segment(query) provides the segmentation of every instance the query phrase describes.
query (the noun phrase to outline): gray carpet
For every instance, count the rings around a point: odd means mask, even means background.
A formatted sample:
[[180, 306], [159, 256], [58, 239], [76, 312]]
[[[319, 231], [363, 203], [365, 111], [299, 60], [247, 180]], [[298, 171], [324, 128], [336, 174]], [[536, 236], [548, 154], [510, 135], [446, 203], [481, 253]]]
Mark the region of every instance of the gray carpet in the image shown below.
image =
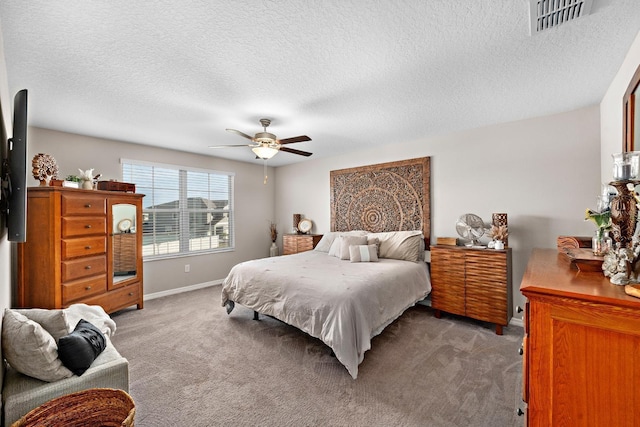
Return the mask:
[[410, 309], [375, 338], [360, 367], [358, 378], [354, 381], [322, 342], [272, 318], [261, 316], [261, 322], [252, 320], [252, 311], [238, 305], [229, 317], [220, 303], [220, 286], [198, 290], [148, 301], [143, 310], [130, 309], [112, 315], [118, 326], [113, 340], [118, 350], [130, 361], [130, 392], [137, 405], [136, 426], [464, 426], [523, 426], [523, 419], [515, 414], [521, 403], [521, 358], [518, 354], [523, 332], [521, 327], [506, 327], [503, 336], [495, 335], [492, 325], [448, 315], [436, 320], [430, 308], [421, 306]]

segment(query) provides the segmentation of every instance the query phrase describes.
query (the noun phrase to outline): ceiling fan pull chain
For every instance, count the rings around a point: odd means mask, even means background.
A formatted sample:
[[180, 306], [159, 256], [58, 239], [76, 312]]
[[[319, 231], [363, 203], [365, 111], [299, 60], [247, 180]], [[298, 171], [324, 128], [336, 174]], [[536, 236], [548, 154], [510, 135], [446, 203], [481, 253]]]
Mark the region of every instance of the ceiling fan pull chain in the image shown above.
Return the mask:
[[268, 178], [267, 173], [267, 160], [264, 160], [264, 179], [263, 184], [266, 185], [267, 183]]

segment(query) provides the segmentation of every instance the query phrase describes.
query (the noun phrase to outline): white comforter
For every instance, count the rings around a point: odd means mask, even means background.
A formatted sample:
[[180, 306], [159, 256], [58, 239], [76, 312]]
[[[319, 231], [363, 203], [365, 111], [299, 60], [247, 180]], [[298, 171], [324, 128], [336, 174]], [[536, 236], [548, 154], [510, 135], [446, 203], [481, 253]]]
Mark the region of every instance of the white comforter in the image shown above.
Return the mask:
[[233, 267], [222, 286], [222, 306], [232, 301], [263, 314], [272, 316], [298, 328], [328, 345], [353, 378], [357, 377], [359, 363], [364, 359], [364, 353], [371, 348], [371, 339], [397, 318], [408, 308], [427, 296], [431, 289], [430, 281], [426, 264], [382, 258], [379, 262], [350, 263], [318, 251], [309, 251], [302, 253], [243, 262]]

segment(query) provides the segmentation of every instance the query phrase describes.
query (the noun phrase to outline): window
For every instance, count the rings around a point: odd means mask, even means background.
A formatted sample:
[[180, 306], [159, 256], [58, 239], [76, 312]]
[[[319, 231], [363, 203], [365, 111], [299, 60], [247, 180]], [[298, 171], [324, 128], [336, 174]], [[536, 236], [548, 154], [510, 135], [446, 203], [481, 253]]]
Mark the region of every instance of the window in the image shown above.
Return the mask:
[[143, 256], [147, 259], [170, 257], [180, 255], [226, 251], [234, 248], [233, 195], [234, 173], [196, 169], [178, 166], [159, 164], [122, 159], [122, 173], [123, 181], [136, 184], [136, 192], [144, 194], [142, 215], [143, 249]]

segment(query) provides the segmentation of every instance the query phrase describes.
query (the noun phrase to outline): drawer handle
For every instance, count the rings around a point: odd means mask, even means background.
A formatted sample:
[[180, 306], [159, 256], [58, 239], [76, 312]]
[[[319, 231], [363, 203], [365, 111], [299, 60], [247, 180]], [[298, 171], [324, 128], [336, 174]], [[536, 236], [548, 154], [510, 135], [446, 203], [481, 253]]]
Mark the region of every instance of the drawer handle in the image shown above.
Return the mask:
[[91, 229], [92, 227], [92, 225], [88, 224], [86, 225], [85, 226], [86, 229]]
[[91, 250], [91, 246], [89, 245], [84, 247], [86, 248], [85, 249], [89, 250], [90, 248]]
[[133, 292], [128, 292], [130, 293], [127, 295], [132, 296], [134, 295]]
[[91, 265], [89, 265], [85, 266], [86, 271], [87, 270], [90, 270], [92, 268]]
[[516, 308], [516, 312], [518, 313], [522, 313], [523, 311], [522, 307], [518, 306]]
[[89, 203], [87, 203], [86, 205], [85, 203], [85, 208], [90, 208], [93, 206]]
[[518, 351], [518, 354], [522, 356], [524, 352], [524, 351], [523, 347], [520, 347]]
[[86, 286], [85, 289], [86, 290], [88, 291], [91, 290], [92, 287], [90, 286]]

